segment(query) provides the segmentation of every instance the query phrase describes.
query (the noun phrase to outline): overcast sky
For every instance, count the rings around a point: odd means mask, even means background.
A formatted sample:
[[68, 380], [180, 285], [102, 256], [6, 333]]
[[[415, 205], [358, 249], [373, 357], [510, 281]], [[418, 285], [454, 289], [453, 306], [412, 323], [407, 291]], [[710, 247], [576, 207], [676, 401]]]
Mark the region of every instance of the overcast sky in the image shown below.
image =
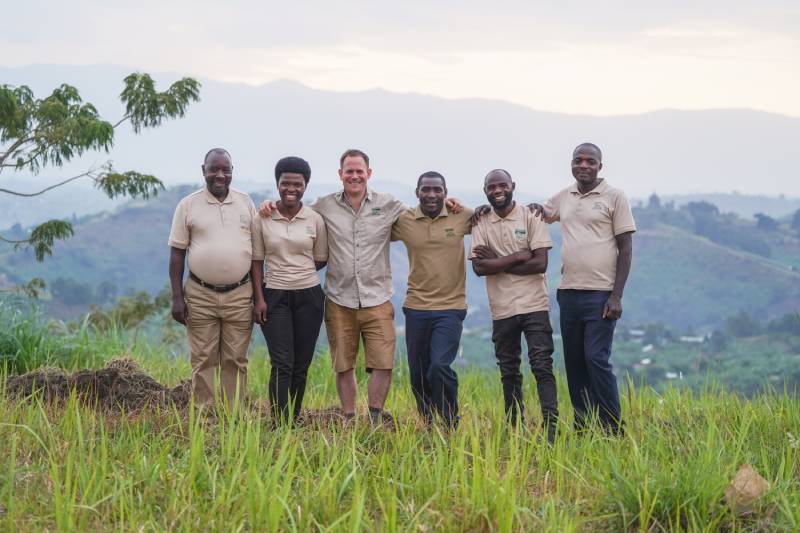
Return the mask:
[[4, 6], [0, 50], [0, 66], [18, 66], [36, 63], [63, 64], [114, 64], [150, 71], [169, 71], [221, 80], [259, 84], [286, 77], [320, 89], [361, 90], [377, 87], [400, 92], [417, 92], [453, 98], [480, 97], [513, 101], [540, 110], [601, 115], [644, 112], [656, 109], [751, 108], [800, 117], [800, 0], [673, 0], [662, 2], [552, 0], [498, 2], [445, 0], [392, 2], [381, 1], [223, 2], [169, 0], [126, 2], [75, 0], [69, 2], [29, 0]]

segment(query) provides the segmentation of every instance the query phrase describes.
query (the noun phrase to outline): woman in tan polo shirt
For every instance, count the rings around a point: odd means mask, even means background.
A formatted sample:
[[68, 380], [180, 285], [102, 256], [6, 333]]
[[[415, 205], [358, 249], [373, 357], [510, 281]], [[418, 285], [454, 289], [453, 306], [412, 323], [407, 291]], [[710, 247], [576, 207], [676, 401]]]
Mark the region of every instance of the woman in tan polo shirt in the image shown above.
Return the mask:
[[[300, 412], [307, 378], [307, 372], [312, 360], [324, 313], [324, 296], [317, 271], [326, 264], [328, 250], [325, 223], [320, 215], [303, 205], [302, 199], [310, 177], [310, 165], [300, 157], [286, 157], [277, 162], [275, 169], [275, 178], [280, 199], [270, 216], [260, 218], [260, 235], [254, 236], [252, 277], [254, 283], [264, 284], [263, 293], [256, 295], [254, 305], [254, 320], [260, 325], [266, 341], [271, 362], [269, 385], [269, 395], [276, 422], [295, 420]], [[264, 279], [264, 265], [267, 273]]]

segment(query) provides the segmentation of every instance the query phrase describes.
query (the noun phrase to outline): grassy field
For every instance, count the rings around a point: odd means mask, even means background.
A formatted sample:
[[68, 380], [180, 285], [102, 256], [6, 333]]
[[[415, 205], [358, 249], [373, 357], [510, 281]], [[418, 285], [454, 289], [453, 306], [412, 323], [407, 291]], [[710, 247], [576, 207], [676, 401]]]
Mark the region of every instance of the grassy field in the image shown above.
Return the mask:
[[[102, 413], [73, 399], [64, 406], [46, 405], [34, 398], [23, 401], [0, 395], [0, 526], [4, 530], [187, 530], [480, 531], [737, 530], [800, 530], [800, 399], [784, 394], [763, 395], [748, 401], [712, 388], [698, 395], [670, 389], [664, 393], [628, 388], [623, 398], [628, 430], [625, 439], [610, 438], [599, 432], [577, 435], [565, 424], [553, 448], [542, 442], [535, 427], [539, 421], [531, 378], [525, 377], [530, 428], [509, 429], [502, 424], [500, 377], [494, 372], [469, 371], [461, 374], [462, 426], [453, 434], [423, 428], [415, 415], [405, 373], [400, 371], [386, 405], [396, 417], [396, 431], [373, 430], [363, 420], [349, 428], [330, 423], [274, 431], [266, 418], [250, 414], [228, 416], [209, 423], [189, 412]], [[772, 486], [748, 514], [738, 516], [725, 505], [724, 490], [743, 463], [750, 463]], [[156, 348], [140, 344], [131, 353], [148, 373], [170, 386], [189, 375], [188, 363], [171, 359]], [[312, 370], [306, 406], [318, 410], [336, 405], [335, 387], [325, 356], [318, 356]], [[264, 400], [268, 368], [262, 351], [253, 355], [250, 394], [256, 400]], [[562, 379], [560, 397], [562, 414], [570, 414]], [[108, 340], [107, 350], [119, 349], [120, 338]]]

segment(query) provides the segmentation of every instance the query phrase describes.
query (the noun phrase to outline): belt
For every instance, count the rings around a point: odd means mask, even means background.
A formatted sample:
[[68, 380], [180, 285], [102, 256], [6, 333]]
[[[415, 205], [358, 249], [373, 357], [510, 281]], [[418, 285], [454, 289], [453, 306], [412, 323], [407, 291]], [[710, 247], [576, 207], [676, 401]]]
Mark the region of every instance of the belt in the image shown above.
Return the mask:
[[190, 279], [191, 279], [203, 287], [222, 293], [231, 291], [245, 284], [250, 281], [250, 275], [249, 271], [239, 282], [225, 285], [216, 285], [205, 282], [190, 271], [189, 274]]

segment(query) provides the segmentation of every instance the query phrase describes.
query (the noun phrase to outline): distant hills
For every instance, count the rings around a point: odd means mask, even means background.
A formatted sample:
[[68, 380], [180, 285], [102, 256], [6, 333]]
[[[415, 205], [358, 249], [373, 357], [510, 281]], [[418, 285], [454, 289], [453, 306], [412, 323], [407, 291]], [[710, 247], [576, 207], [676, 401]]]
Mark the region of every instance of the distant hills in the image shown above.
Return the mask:
[[[762, 319], [776, 317], [800, 307], [800, 234], [791, 228], [788, 218], [778, 220], [774, 229], [761, 231], [753, 221], [712, 211], [708, 214], [667, 206], [635, 208], [635, 213], [640, 229], [634, 237], [634, 267], [624, 299], [626, 323], [633, 324], [660, 322], [680, 330], [709, 330], [720, 326], [726, 318], [742, 310]], [[160, 291], [167, 283], [167, 237], [174, 208], [180, 198], [197, 187], [182, 186], [168, 190], [153, 200], [128, 202], [114, 211], [76, 218], [74, 238], [56, 244], [54, 256], [37, 264], [30, 253], [12, 253], [9, 247], [0, 248], [0, 285], [22, 282], [35, 276], [43, 277], [51, 286], [58, 280], [75, 281], [88, 294], [113, 287], [116, 295], [132, 290]], [[484, 282], [470, 273], [468, 279], [468, 297], [470, 309], [466, 327], [481, 327], [490, 324]], [[401, 244], [392, 248], [393, 277], [396, 294], [395, 303], [401, 305], [409, 265]], [[549, 284], [553, 292], [558, 283], [560, 235], [558, 224], [550, 229], [556, 246], [550, 254]], [[54, 310], [64, 316], [88, 308], [88, 301], [73, 307], [59, 305]]]

